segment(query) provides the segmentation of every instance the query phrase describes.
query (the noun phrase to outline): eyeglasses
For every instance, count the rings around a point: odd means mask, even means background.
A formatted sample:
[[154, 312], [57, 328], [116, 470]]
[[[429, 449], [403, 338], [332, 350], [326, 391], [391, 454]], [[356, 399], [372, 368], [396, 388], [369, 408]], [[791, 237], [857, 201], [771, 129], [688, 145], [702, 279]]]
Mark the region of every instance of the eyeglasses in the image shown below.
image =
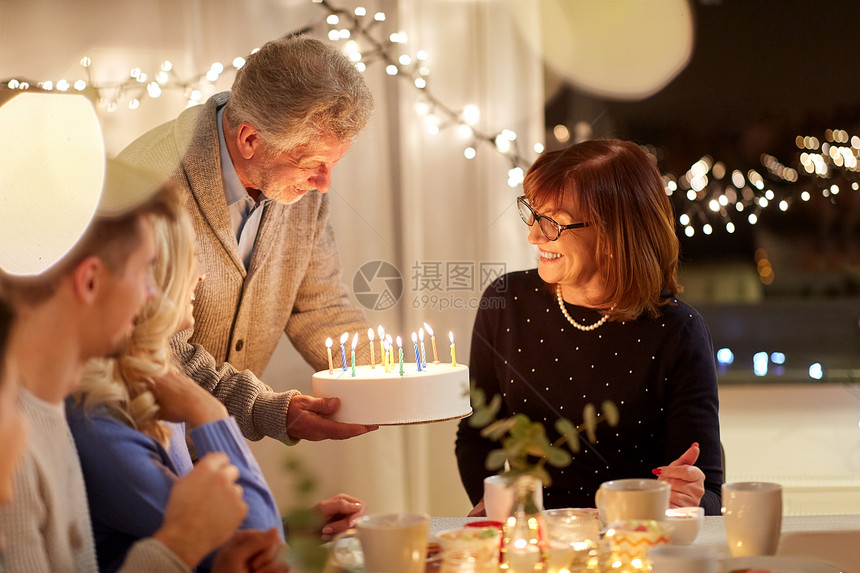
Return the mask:
[[517, 200], [517, 208], [522, 219], [530, 228], [537, 221], [540, 229], [544, 236], [550, 241], [554, 241], [558, 239], [562, 231], [572, 229], [577, 229], [587, 227], [592, 224], [588, 222], [582, 222], [565, 225], [561, 225], [549, 217], [537, 214], [529, 204], [525, 196], [520, 196]]

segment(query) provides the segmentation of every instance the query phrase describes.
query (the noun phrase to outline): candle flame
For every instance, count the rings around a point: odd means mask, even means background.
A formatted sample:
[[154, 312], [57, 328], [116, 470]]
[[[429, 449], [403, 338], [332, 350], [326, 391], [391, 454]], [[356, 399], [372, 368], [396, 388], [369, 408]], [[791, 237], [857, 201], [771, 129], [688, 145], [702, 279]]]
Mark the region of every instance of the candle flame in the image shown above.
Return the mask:
[[393, 345], [393, 340], [390, 334], [387, 334], [385, 337], [387, 342], [391, 345]]
[[423, 328], [419, 328], [418, 336], [421, 341], [423, 342], [424, 338], [424, 330]]
[[413, 331], [411, 336], [413, 343], [417, 343], [417, 334], [414, 332]]
[[355, 333], [352, 343], [352, 349], [355, 350], [356, 348], [357, 347], [359, 334], [357, 333]]
[[427, 332], [430, 336], [434, 336], [434, 332], [432, 328], [425, 322], [424, 324], [424, 328], [425, 328]]
[[342, 345], [347, 341], [349, 337], [348, 332], [344, 332], [340, 338], [340, 344]]
[[378, 332], [380, 339], [384, 339], [385, 337], [385, 331], [381, 324], [380, 326], [379, 324], [378, 331]]
[[402, 340], [400, 336], [398, 336], [397, 335], [396, 340], [398, 347], [402, 347]]
[[449, 331], [449, 339], [452, 345], [454, 342], [453, 332]]
[[333, 343], [332, 339], [331, 338], [327, 338], [326, 340], [326, 344], [327, 348], [331, 348]]
[[386, 339], [384, 342], [384, 346], [386, 351], [390, 350], [391, 344], [390, 340]]
[[368, 331], [368, 338], [371, 343], [374, 339], [374, 332], [372, 328], [369, 328]]

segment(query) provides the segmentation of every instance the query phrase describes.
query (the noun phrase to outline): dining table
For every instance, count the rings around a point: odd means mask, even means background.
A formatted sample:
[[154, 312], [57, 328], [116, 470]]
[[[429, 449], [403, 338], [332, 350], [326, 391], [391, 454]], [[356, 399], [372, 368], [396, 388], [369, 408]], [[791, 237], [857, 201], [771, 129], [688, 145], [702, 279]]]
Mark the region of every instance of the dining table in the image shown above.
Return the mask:
[[[782, 520], [780, 542], [777, 554], [785, 562], [793, 560], [800, 562], [819, 563], [830, 566], [832, 571], [839, 571], [843, 573], [860, 573], [860, 513], [847, 515], [828, 515], [784, 516]], [[705, 516], [700, 530], [692, 545], [710, 547], [717, 558], [729, 558], [730, 554], [723, 517], [719, 516]], [[487, 518], [431, 517], [430, 534], [431, 540], [439, 532], [444, 530], [463, 527], [468, 522], [483, 520]]]

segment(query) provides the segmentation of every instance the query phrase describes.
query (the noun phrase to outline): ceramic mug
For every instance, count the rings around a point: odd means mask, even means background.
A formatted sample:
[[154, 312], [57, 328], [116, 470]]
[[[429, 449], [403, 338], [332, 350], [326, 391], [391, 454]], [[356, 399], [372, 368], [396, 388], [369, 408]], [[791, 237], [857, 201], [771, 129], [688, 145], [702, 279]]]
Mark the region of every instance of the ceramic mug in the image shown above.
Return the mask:
[[[328, 571], [360, 565], [362, 560], [357, 554], [362, 554], [364, 570], [368, 573], [424, 573], [426, 559], [430, 521], [429, 515], [423, 514], [392, 513], [390, 514], [372, 514], [360, 518], [355, 527], [337, 535], [332, 542], [326, 567]], [[350, 542], [356, 537], [360, 545], [360, 549]]]
[[[484, 504], [486, 515], [489, 520], [505, 523], [513, 510], [515, 495], [512, 478], [499, 475], [492, 475], [484, 478]], [[543, 509], [543, 495], [542, 488], [539, 484], [534, 490], [534, 503], [538, 510]]]
[[734, 557], [772, 555], [776, 553], [780, 537], [782, 514], [782, 489], [780, 484], [768, 482], [735, 482], [722, 484], [722, 509], [729, 548]]
[[621, 479], [602, 483], [596, 494], [596, 503], [601, 521], [606, 523], [629, 520], [645, 520], [664, 521], [666, 517], [665, 513], [668, 508], [671, 489], [668, 483], [653, 479]]

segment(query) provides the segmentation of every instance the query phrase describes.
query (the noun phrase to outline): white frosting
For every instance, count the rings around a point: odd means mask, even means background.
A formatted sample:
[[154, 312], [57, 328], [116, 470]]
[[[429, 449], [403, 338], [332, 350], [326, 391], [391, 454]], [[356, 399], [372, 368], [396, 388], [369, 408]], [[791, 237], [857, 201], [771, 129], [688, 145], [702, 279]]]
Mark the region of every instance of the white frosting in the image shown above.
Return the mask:
[[340, 409], [331, 417], [336, 421], [365, 424], [405, 424], [436, 421], [464, 417], [471, 413], [468, 366], [462, 364], [452, 367], [449, 363], [435, 364], [429, 363], [425, 369], [418, 373], [416, 363], [406, 363], [404, 367], [404, 376], [399, 375], [399, 365], [386, 375], [383, 367], [357, 366], [354, 378], [350, 367], [347, 371], [337, 368], [330, 374], [327, 369], [313, 374], [313, 395], [319, 397], [338, 397], [341, 401]]

